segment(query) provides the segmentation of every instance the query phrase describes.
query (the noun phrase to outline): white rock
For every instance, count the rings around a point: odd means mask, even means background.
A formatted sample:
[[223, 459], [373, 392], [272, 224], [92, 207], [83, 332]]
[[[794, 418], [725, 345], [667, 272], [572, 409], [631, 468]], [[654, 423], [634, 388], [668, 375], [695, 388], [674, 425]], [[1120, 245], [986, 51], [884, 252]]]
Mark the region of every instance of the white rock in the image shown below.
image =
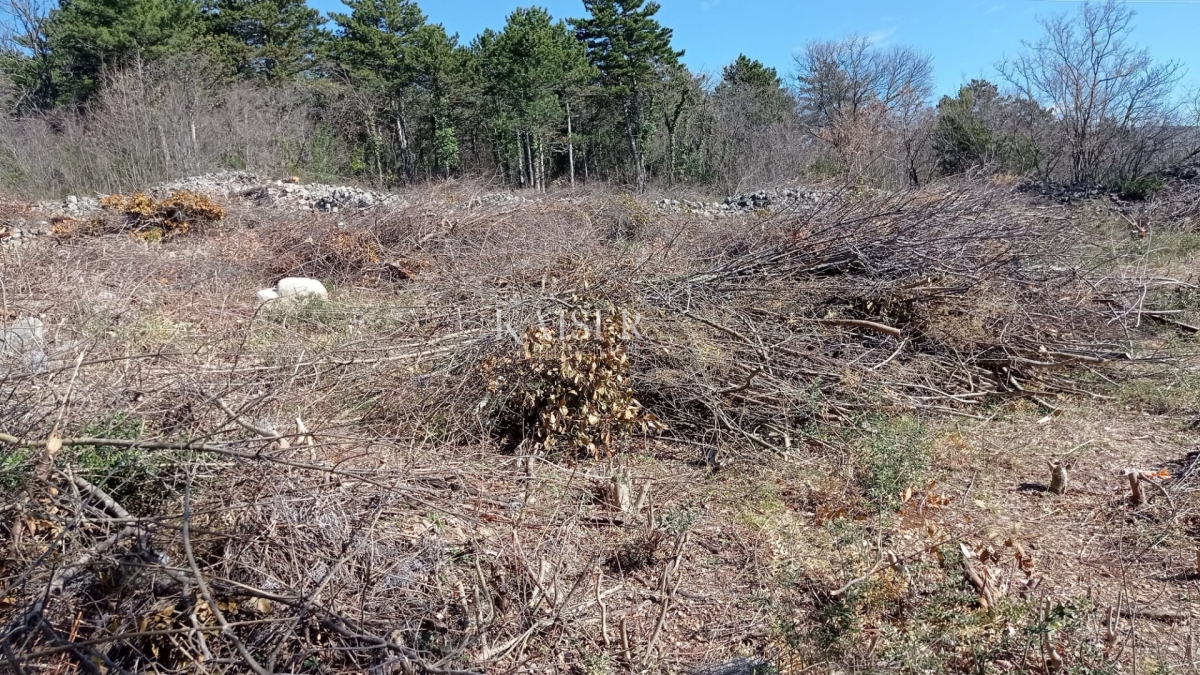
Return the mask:
[[309, 295], [317, 296], [323, 298], [328, 298], [328, 293], [325, 287], [319, 280], [308, 278], [289, 277], [281, 280], [277, 283], [275, 289], [279, 298], [285, 298]]
[[10, 348], [20, 350], [32, 348], [44, 339], [44, 323], [36, 317], [27, 317], [14, 322], [8, 329], [0, 331], [0, 342], [5, 349]]
[[279, 294], [273, 289], [261, 289], [256, 294], [256, 307], [260, 307], [271, 301], [280, 298]]

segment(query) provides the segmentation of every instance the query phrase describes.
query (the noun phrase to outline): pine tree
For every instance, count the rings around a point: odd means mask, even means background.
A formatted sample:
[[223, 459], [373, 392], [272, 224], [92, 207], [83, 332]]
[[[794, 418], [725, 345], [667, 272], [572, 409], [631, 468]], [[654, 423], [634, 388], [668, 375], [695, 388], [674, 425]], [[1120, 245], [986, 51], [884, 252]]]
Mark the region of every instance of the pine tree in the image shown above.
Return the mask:
[[458, 35], [449, 35], [439, 24], [427, 24], [418, 30], [418, 35], [412, 55], [415, 92], [424, 97], [429, 110], [428, 119], [432, 148], [433, 171], [447, 177], [460, 166], [460, 158], [456, 114], [463, 104], [458, 95], [463, 86], [463, 80], [468, 76], [470, 55], [469, 50], [458, 46]]
[[934, 139], [934, 145], [938, 158], [939, 171], [947, 175], [960, 173], [987, 161], [996, 147], [992, 132], [982, 117], [981, 110], [1000, 96], [996, 88], [989, 81], [973, 80], [968, 84], [961, 87], [957, 97], [944, 96], [937, 106], [938, 116]]
[[775, 89], [782, 88], [783, 83], [775, 69], [767, 67], [758, 60], [748, 58], [743, 54], [739, 54], [736, 60], [722, 69], [722, 85], [733, 87], [742, 87], [758, 89]]
[[[338, 33], [330, 43], [329, 54], [354, 83], [381, 96], [385, 102], [384, 110], [367, 112], [368, 136], [378, 140], [383, 138], [383, 127], [388, 128], [395, 141], [396, 161], [408, 181], [416, 180], [418, 149], [427, 150], [432, 169], [444, 175], [458, 166], [458, 143], [453, 119], [454, 89], [468, 58], [466, 51], [457, 45], [457, 36], [448, 35], [442, 26], [428, 24], [426, 16], [413, 0], [347, 0], [351, 14], [332, 13], [331, 18], [338, 26]], [[418, 138], [412, 126], [412, 119], [428, 119], [428, 135]], [[377, 169], [384, 180], [382, 162], [376, 146]], [[411, 109], [416, 105], [429, 113], [421, 117]]]
[[312, 69], [315, 54], [328, 37], [323, 27], [320, 13], [306, 5], [303, 0], [205, 0], [204, 14], [215, 52], [231, 71], [244, 78], [262, 78], [275, 83]]
[[416, 3], [409, 0], [349, 0], [345, 3], [351, 10], [350, 14], [334, 13], [329, 16], [338, 26], [339, 34], [330, 48], [338, 63], [357, 79], [383, 89], [397, 89], [411, 85], [415, 77], [411, 55], [417, 47], [421, 28], [425, 26], [427, 19]]
[[739, 55], [735, 61], [723, 68], [721, 81], [714, 90], [714, 95], [718, 102], [726, 103], [736, 99], [736, 105], [747, 120], [756, 125], [768, 124], [786, 119], [794, 114], [794, 101], [785, 89], [776, 69], [767, 67], [758, 60]]
[[663, 70], [677, 65], [684, 52], [674, 50], [671, 45], [672, 30], [662, 26], [653, 18], [660, 8], [657, 3], [640, 0], [583, 0], [591, 17], [571, 20], [577, 36], [586, 46], [589, 59], [600, 73], [600, 82], [620, 108], [639, 189], [646, 183], [646, 164], [643, 150], [655, 85], [661, 82]]
[[[588, 62], [584, 48], [564, 21], [555, 22], [545, 10], [535, 7], [513, 11], [501, 32], [486, 31], [473, 45], [489, 105], [489, 118], [498, 147], [504, 148], [511, 168], [517, 166], [519, 182], [545, 187], [545, 148], [556, 139], [565, 136], [569, 155], [573, 155], [573, 141], [569, 133], [570, 104], [594, 73]], [[573, 156], [567, 160], [573, 166]]]
[[96, 91], [104, 72], [123, 67], [137, 61], [153, 61], [170, 55], [184, 53], [194, 49], [201, 31], [201, 15], [198, 5], [192, 0], [63, 0], [58, 9], [52, 11], [45, 25], [46, 41], [66, 82], [65, 95], [84, 100]]
[[51, 108], [58, 101], [61, 78], [54, 55], [51, 51], [44, 30], [48, 15], [44, 5], [36, 0], [12, 1], [4, 12], [8, 15], [4, 21], [9, 29], [7, 36], [0, 30], [0, 74], [6, 75], [13, 86], [13, 98], [6, 103], [17, 111]]

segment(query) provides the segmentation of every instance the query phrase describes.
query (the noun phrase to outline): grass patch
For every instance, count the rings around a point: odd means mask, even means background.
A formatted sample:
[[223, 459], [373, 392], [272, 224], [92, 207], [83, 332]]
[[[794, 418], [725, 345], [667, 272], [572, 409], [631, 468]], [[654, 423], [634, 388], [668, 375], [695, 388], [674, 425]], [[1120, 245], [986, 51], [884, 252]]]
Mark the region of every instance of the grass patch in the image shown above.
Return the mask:
[[34, 458], [31, 450], [24, 448], [12, 448], [0, 455], [0, 490], [8, 492], [22, 487], [32, 474], [34, 466]]
[[[154, 513], [165, 502], [177, 493], [174, 487], [173, 459], [162, 452], [108, 445], [74, 447], [69, 454], [64, 454], [63, 458], [82, 471], [89, 481], [106, 491], [115, 500], [135, 515], [146, 515]], [[128, 440], [140, 440], [145, 437], [146, 427], [144, 420], [125, 412], [120, 412], [86, 426], [82, 433], [83, 437]]]
[[1115, 391], [1116, 400], [1123, 406], [1155, 415], [1165, 415], [1195, 412], [1200, 409], [1200, 376], [1186, 371], [1176, 371], [1168, 375], [1154, 378], [1138, 378], [1122, 383]]
[[346, 311], [328, 299], [317, 295], [303, 295], [274, 301], [267, 305], [263, 313], [267, 319], [284, 327], [297, 324], [323, 326], [327, 327], [336, 326], [340, 327], [345, 324]]

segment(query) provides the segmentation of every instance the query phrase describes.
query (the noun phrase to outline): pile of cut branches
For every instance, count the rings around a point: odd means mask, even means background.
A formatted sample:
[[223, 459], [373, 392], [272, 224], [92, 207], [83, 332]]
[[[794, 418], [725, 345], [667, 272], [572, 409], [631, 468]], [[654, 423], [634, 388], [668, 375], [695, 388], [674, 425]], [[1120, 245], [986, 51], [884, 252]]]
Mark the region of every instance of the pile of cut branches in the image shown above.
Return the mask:
[[120, 221], [117, 227], [137, 237], [151, 241], [159, 241], [187, 234], [196, 226], [222, 220], [225, 216], [224, 210], [207, 196], [181, 190], [160, 201], [141, 192], [130, 196], [118, 194], [105, 196], [101, 201], [102, 206], [119, 213]]

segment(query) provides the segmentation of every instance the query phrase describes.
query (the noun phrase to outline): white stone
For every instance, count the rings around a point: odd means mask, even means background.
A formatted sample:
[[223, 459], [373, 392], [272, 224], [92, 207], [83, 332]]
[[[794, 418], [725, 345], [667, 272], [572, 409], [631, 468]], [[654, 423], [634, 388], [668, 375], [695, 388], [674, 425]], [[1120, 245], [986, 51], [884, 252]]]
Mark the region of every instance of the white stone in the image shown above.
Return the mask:
[[328, 293], [325, 287], [319, 280], [308, 278], [289, 277], [281, 280], [277, 283], [275, 289], [279, 298], [285, 298], [308, 295], [317, 296], [323, 298], [328, 298]]
[[256, 307], [260, 307], [271, 301], [279, 298], [279, 294], [273, 289], [261, 289], [256, 294]]
[[14, 322], [8, 329], [0, 331], [0, 341], [6, 349], [10, 348], [20, 350], [31, 348], [42, 341], [44, 337], [44, 324], [40, 319], [33, 317], [27, 317]]

